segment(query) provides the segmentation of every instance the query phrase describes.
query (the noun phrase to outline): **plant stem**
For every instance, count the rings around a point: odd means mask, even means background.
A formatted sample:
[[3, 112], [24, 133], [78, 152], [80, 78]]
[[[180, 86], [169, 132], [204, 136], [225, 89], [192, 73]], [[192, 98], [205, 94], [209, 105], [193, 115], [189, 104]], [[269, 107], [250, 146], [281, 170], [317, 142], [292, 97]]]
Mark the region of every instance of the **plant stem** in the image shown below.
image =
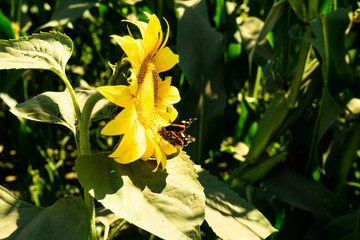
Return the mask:
[[[96, 91], [90, 95], [87, 100], [82, 110], [81, 116], [79, 120], [79, 148], [80, 156], [90, 154], [89, 130], [91, 113], [95, 105], [103, 96], [97, 91]], [[91, 219], [90, 221], [91, 227], [91, 234], [89, 238], [91, 240], [97, 240], [95, 225], [95, 215], [94, 198], [90, 195], [86, 189], [84, 189], [84, 199], [85, 203], [88, 207]]]
[[78, 120], [79, 122], [81, 118], [81, 113], [79, 105], [76, 97], [75, 92], [66, 75], [65, 75], [61, 73], [57, 73], [62, 79], [68, 89], [71, 96], [74, 107], [75, 112], [77, 121]]
[[81, 120], [79, 123], [79, 127], [80, 155], [83, 155], [90, 154], [89, 132], [90, 119], [92, 111], [95, 105], [99, 100], [103, 98], [103, 96], [97, 91], [96, 91], [90, 95], [84, 105], [83, 110], [82, 108]]
[[124, 219], [114, 230], [111, 234], [107, 239], [108, 240], [112, 240], [121, 229], [127, 222], [128, 221]]

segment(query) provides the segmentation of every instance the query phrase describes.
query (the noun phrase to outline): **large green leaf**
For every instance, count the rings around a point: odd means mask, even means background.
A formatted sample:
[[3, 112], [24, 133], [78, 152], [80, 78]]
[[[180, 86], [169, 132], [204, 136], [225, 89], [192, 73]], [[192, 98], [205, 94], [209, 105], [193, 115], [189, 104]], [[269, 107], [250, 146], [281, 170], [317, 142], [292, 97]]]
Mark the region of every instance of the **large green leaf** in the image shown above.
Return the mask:
[[[75, 132], [76, 119], [71, 97], [68, 91], [62, 92], [46, 92], [39, 95], [25, 102], [12, 107], [10, 111], [16, 116], [35, 121], [58, 124], [64, 125], [70, 129]], [[97, 90], [76, 90], [75, 93], [77, 98], [79, 102], [80, 107], [82, 108], [86, 101], [89, 95]], [[94, 108], [92, 113], [92, 117], [98, 117], [99, 113], [102, 109], [108, 102], [105, 98], [97, 102]]]
[[224, 183], [216, 177], [211, 175], [199, 166], [196, 166], [199, 177], [199, 181], [205, 187], [206, 202], [205, 219], [218, 236], [225, 240], [242, 239], [250, 239], [254, 240], [259, 239], [264, 239], [277, 230], [273, 228], [269, 221], [252, 205], [241, 198]]
[[[195, 156], [195, 161], [199, 162], [207, 158], [208, 152], [211, 148], [217, 147], [220, 142], [223, 133], [218, 127], [222, 121], [226, 100], [224, 85], [224, 61], [223, 36], [212, 27], [209, 21], [208, 10], [206, 5], [206, 1], [194, 0], [189, 1], [176, 1], [176, 6], [179, 13], [177, 37], [177, 47], [180, 58], [180, 66], [184, 74], [190, 85], [189, 91], [181, 97], [183, 98], [180, 106], [180, 117], [186, 118], [191, 117], [198, 117], [198, 121], [194, 123], [190, 129], [190, 134], [193, 128], [198, 130], [197, 134], [193, 135], [198, 138], [195, 143], [188, 146], [189, 155]], [[216, 129], [216, 131], [209, 131], [209, 129]], [[186, 113], [186, 115], [181, 115], [182, 113]]]
[[265, 186], [271, 193], [275, 194], [278, 199], [290, 205], [313, 213], [320, 222], [326, 222], [336, 216], [344, 210], [344, 206], [337, 197], [323, 186], [288, 168], [279, 168], [267, 176], [262, 180]]
[[60, 1], [59, 1], [57, 6], [49, 22], [41, 26], [39, 29], [42, 29], [48, 27], [54, 27], [64, 25], [79, 18], [84, 12], [85, 11], [91, 8], [95, 5], [96, 1], [80, 0], [62, 0]]
[[66, 78], [65, 71], [65, 67], [67, 62], [71, 56], [73, 49], [73, 44], [69, 37], [59, 32], [48, 32], [46, 33], [34, 34], [28, 37], [24, 37], [14, 40], [0, 40], [0, 69], [45, 69], [53, 71], [62, 78]]
[[120, 164], [109, 158], [104, 154], [86, 155], [79, 157], [76, 161], [76, 168], [81, 185], [93, 196], [108, 209], [132, 223], [164, 239], [200, 239], [200, 234], [199, 227], [202, 223], [204, 219], [205, 203], [205, 198], [203, 188], [197, 180], [197, 176], [192, 162], [183, 151], [180, 155], [168, 161], [166, 171], [162, 171], [152, 172], [156, 166], [156, 162], [151, 160], [145, 162], [140, 160], [129, 164]]
[[78, 198], [70, 196], [60, 199], [51, 206], [46, 208], [40, 208], [19, 200], [12, 194], [0, 185], [0, 238], [9, 240], [14, 239], [19, 240], [26, 239], [49, 240], [47, 239], [57, 240], [70, 239], [77, 240], [83, 240], [87, 239], [90, 228], [90, 219], [88, 210], [83, 201]]

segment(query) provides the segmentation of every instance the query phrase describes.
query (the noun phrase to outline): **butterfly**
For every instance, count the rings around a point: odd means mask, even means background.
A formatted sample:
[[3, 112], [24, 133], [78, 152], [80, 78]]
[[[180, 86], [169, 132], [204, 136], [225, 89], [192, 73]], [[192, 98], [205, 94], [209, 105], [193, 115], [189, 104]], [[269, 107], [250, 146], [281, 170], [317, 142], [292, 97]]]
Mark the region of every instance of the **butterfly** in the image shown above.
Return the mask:
[[172, 125], [165, 126], [160, 128], [159, 133], [162, 138], [167, 141], [175, 147], [180, 149], [181, 148], [186, 147], [189, 143], [194, 142], [195, 142], [195, 138], [189, 135], [184, 133], [184, 132], [191, 124], [193, 122], [197, 120], [196, 118], [190, 118], [190, 119], [179, 121], [181, 122], [175, 123], [170, 124]]

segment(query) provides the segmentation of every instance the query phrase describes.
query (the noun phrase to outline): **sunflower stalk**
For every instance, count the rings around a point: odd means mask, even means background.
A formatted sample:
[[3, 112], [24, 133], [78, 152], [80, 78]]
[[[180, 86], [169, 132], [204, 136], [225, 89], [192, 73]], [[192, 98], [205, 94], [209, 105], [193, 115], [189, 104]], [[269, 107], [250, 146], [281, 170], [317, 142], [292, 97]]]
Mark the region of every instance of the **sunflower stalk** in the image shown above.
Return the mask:
[[[92, 111], [95, 105], [99, 100], [104, 97], [97, 91], [96, 91], [90, 95], [85, 103], [81, 113], [81, 117], [79, 120], [79, 140], [80, 156], [90, 154], [89, 130], [90, 124], [90, 119]], [[84, 201], [88, 207], [90, 213], [91, 219], [91, 234], [89, 238], [91, 240], [97, 239], [96, 235], [95, 222], [95, 214], [94, 199], [85, 189], [84, 194]]]

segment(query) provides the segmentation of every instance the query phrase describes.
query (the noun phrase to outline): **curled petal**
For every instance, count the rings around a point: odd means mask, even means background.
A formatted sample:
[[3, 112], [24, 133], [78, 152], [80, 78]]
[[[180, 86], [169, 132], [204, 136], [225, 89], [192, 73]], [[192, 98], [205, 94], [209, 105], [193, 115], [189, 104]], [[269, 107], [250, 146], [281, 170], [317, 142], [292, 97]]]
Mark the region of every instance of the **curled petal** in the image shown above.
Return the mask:
[[157, 171], [158, 168], [160, 164], [162, 165], [162, 169], [165, 169], [166, 167], [166, 165], [167, 161], [166, 156], [164, 152], [160, 147], [158, 144], [154, 144], [154, 157], [155, 157], [157, 162], [157, 166], [153, 171], [153, 172]]
[[[160, 104], [162, 105], [159, 105], [157, 111], [160, 116], [167, 122], [166, 126], [167, 125], [170, 123], [171, 123], [177, 118], [178, 114], [177, 110], [171, 105], [164, 104]], [[164, 124], [163, 126], [165, 126]]]
[[158, 53], [154, 60], [156, 67], [158, 73], [164, 72], [170, 69], [175, 66], [176, 62], [177, 64], [179, 60], [179, 55], [175, 54], [167, 47], [166, 47], [161, 50]]
[[118, 85], [114, 86], [106, 86], [98, 87], [97, 90], [106, 98], [111, 102], [117, 105], [122, 107], [126, 107], [133, 98], [133, 95], [131, 94], [129, 86], [121, 85]]
[[149, 135], [151, 133], [147, 133], [146, 136], [146, 146], [147, 146], [143, 155], [141, 158], [142, 160], [147, 161], [152, 155], [153, 157], [154, 147], [154, 143], [152, 139]]
[[127, 56], [127, 60], [131, 63], [132, 67], [138, 70], [139, 70], [144, 59], [144, 51], [143, 42], [140, 40], [136, 40], [130, 36], [121, 37], [116, 35], [112, 35], [111, 37], [112, 37], [116, 40]]
[[130, 102], [128, 106], [124, 109], [112, 120], [101, 130], [101, 134], [109, 136], [121, 135], [128, 131], [128, 129], [130, 129], [133, 122], [137, 117], [135, 109], [135, 106], [133, 102]]
[[150, 18], [149, 23], [148, 23], [144, 38], [143, 37], [144, 45], [145, 55], [153, 57], [156, 53], [162, 41], [162, 37], [163, 35], [160, 22], [158, 18], [157, 18], [155, 14], [152, 14]]
[[161, 138], [159, 141], [159, 144], [161, 148], [162, 148], [166, 155], [168, 155], [168, 156], [173, 154], [177, 152], [179, 150], [173, 146], [173, 145]]
[[135, 161], [143, 156], [144, 152], [145, 152], [146, 146], [145, 131], [142, 125], [136, 121], [135, 120], [132, 127], [129, 131], [125, 133], [119, 145], [113, 153], [108, 156], [114, 158], [117, 162], [125, 164], [128, 163]]

